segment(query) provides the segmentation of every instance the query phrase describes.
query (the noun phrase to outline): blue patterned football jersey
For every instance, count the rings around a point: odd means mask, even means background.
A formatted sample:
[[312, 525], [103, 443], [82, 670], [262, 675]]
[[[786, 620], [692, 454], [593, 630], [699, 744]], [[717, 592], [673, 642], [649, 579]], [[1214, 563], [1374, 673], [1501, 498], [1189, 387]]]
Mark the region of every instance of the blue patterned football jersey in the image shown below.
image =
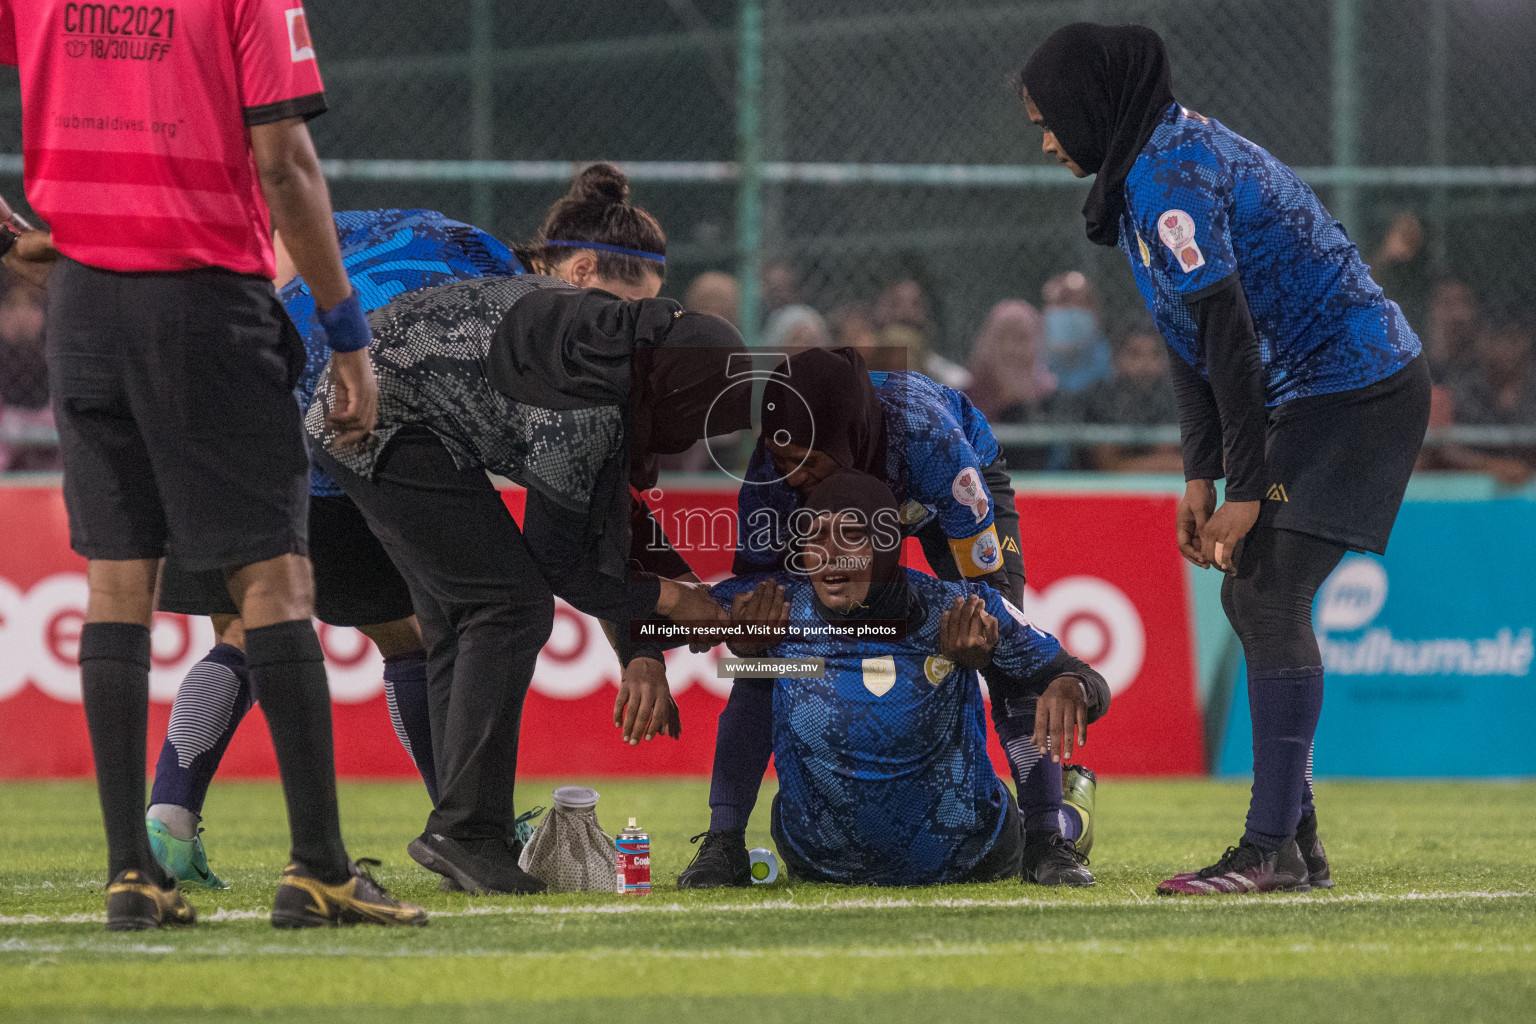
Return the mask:
[[1296, 173], [1261, 147], [1215, 121], [1175, 104], [1152, 134], [1126, 179], [1126, 210], [1121, 219], [1119, 242], [1131, 265], [1140, 292], [1159, 329], [1175, 353], [1204, 375], [1207, 371], [1195, 321], [1186, 305], [1236, 271], [1250, 307], [1266, 374], [1267, 405], [1364, 387], [1392, 375], [1421, 352], [1420, 342], [1396, 304], [1386, 298], [1343, 229]]
[[[523, 268], [507, 246], [485, 232], [431, 210], [376, 210], [335, 212], [343, 263], [365, 313], [378, 310], [400, 295], [473, 277], [521, 275]], [[279, 294], [305, 345], [307, 365], [295, 393], [305, 411], [312, 400], [316, 383], [331, 354], [318, 325], [314, 300], [302, 278], [296, 278], [282, 288]], [[311, 494], [318, 496], [337, 496], [343, 493], [337, 484], [316, 467], [311, 470]]]
[[[910, 536], [936, 516], [964, 577], [979, 577], [1002, 568], [1001, 546], [994, 524], [992, 498], [982, 470], [999, 457], [999, 447], [986, 418], [965, 395], [914, 371], [870, 372], [870, 376], [884, 413], [888, 440], [884, 480], [897, 499], [904, 532]], [[774, 569], [791, 545], [790, 515], [801, 505], [801, 495], [780, 479], [764, 441], [759, 437], [738, 496], [738, 567], [745, 571]]]
[[[779, 821], [794, 854], [833, 879], [847, 884], [922, 885], [962, 881], [997, 841], [1010, 795], [988, 760], [984, 705], [977, 671], [957, 666], [938, 654], [940, 615], [956, 597], [979, 594], [999, 624], [1000, 640], [987, 674], [1024, 679], [1041, 671], [1061, 651], [1056, 639], [1034, 627], [996, 591], [983, 584], [945, 582], [914, 570], [904, 570], [916, 601], [907, 639], [897, 641], [797, 638], [773, 646], [765, 658], [824, 658], [825, 678], [780, 678], [774, 682], [774, 753], [779, 785]], [[780, 573], [795, 625], [819, 624], [808, 580]], [[764, 575], [735, 577], [713, 587], [713, 595], [728, 609], [732, 596], [752, 589]]]

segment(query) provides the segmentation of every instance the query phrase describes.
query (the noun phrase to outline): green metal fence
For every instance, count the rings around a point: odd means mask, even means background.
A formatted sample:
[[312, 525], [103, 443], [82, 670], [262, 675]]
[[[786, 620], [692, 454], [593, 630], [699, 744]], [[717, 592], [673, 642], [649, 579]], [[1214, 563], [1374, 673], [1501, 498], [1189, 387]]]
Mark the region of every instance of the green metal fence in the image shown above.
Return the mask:
[[[831, 0], [613, 0], [538, 5], [504, 0], [309, 0], [307, 7], [332, 110], [313, 124], [339, 207], [428, 205], [514, 238], [528, 235], [574, 168], [594, 159], [618, 160], [634, 177], [636, 198], [659, 216], [671, 236], [669, 293], [677, 295], [702, 270], [727, 270], [741, 278], [747, 332], [756, 331], [763, 310], [786, 300], [786, 277], [794, 277], [794, 296], [824, 312], [871, 299], [893, 278], [913, 277], [929, 292], [936, 349], [960, 361], [991, 304], [1008, 297], [1038, 300], [1042, 282], [1059, 270], [1081, 269], [1098, 284], [1110, 323], [1139, 307], [1121, 256], [1086, 242], [1079, 211], [1086, 187], [1043, 158], [1007, 80], [1049, 30], [1075, 19], [1142, 22], [1162, 32], [1170, 47], [1180, 101], [1250, 136], [1302, 171], [1370, 256], [1399, 212], [1414, 211], [1424, 224], [1424, 248], [1392, 282], [1416, 326], [1424, 327], [1431, 276], [1440, 271], [1468, 280], [1484, 303], [1536, 305], [1536, 4], [1517, 0]], [[0, 77], [0, 192], [19, 194], [20, 122], [14, 71]], [[779, 264], [769, 295], [758, 293], [763, 262]]]

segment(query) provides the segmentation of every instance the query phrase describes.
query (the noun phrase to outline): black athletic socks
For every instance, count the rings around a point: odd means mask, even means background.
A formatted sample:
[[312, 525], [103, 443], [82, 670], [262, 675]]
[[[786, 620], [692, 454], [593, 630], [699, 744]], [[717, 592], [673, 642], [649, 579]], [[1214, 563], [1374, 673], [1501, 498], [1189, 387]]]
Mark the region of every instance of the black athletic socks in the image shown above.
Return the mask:
[[246, 630], [246, 655], [252, 690], [266, 717], [279, 765], [292, 837], [292, 858], [327, 885], [342, 885], [350, 876], [349, 864], [340, 834], [336, 790], [330, 701], [322, 650], [310, 620], [291, 621]]
[[79, 654], [84, 707], [86, 713], [109, 852], [109, 880], [128, 870], [139, 870], [163, 886], [169, 879], [152, 854], [144, 824], [150, 631], [144, 626], [128, 623], [87, 623], [82, 629]]
[[1321, 667], [1264, 673], [1250, 672], [1248, 686], [1253, 740], [1254, 780], [1244, 839], [1266, 851], [1275, 852], [1294, 836], [1308, 790], [1307, 767], [1324, 696], [1324, 674]]

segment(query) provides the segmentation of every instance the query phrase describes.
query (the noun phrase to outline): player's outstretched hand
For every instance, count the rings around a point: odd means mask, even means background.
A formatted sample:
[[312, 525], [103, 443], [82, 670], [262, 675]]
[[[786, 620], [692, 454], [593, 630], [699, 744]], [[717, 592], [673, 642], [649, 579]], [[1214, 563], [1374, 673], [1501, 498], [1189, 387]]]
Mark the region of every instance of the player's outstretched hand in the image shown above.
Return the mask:
[[[685, 623], [696, 628], [691, 640], [708, 640], [711, 646], [724, 638], [724, 629], [730, 622], [729, 614], [713, 598], [707, 585], [662, 579], [656, 612], [669, 618], [674, 622]], [[719, 635], [710, 636], [710, 626], [720, 627]]]
[[965, 668], [982, 669], [989, 665], [999, 639], [998, 621], [986, 611], [984, 599], [974, 594], [966, 598], [956, 597], [950, 608], [941, 613], [940, 634], [940, 654]]
[[730, 619], [732, 625], [749, 625], [763, 627], [769, 631], [744, 638], [733, 638], [728, 644], [730, 651], [739, 657], [755, 657], [762, 654], [775, 644], [782, 641], [788, 634], [789, 610], [785, 588], [772, 580], [762, 580], [752, 591], [738, 594], [733, 598]]
[[1085, 746], [1087, 738], [1088, 712], [1083, 685], [1075, 676], [1061, 676], [1054, 679], [1037, 702], [1035, 717], [1035, 729], [1032, 739], [1042, 756], [1049, 756], [1052, 761], [1059, 762], [1072, 757], [1075, 741], [1077, 747]]
[[1253, 527], [1259, 515], [1260, 501], [1233, 502], [1228, 500], [1219, 507], [1200, 530], [1200, 542], [1201, 554], [1208, 562], [1229, 575], [1234, 574], [1240, 544]]
[[1201, 533], [1216, 507], [1216, 494], [1213, 480], [1193, 479], [1187, 482], [1186, 489], [1178, 504], [1176, 516], [1176, 532], [1178, 548], [1182, 556], [1191, 563], [1201, 568], [1208, 568], [1211, 564], [1201, 550]]
[[350, 447], [364, 441], [376, 426], [378, 393], [377, 382], [367, 347], [348, 352], [334, 351], [330, 358], [330, 370], [334, 393], [334, 398], [327, 416], [327, 424], [338, 433], [337, 443], [343, 447]]
[[659, 733], [677, 740], [681, 732], [680, 713], [671, 696], [664, 663], [654, 658], [640, 657], [632, 660], [622, 673], [619, 690], [614, 707], [614, 724], [620, 728], [623, 741], [635, 746], [642, 740], [649, 740]]

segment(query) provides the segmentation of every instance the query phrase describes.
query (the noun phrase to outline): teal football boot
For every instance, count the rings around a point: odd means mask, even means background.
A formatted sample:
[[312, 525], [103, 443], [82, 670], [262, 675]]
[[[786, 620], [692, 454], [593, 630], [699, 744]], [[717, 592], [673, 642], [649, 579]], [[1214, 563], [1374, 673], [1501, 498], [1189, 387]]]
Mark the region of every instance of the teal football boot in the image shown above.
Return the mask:
[[163, 823], [155, 818], [146, 818], [146, 826], [152, 851], [161, 865], [175, 876], [181, 886], [218, 890], [229, 889], [228, 885], [209, 869], [205, 849], [199, 835], [189, 840], [179, 839], [172, 835]]

